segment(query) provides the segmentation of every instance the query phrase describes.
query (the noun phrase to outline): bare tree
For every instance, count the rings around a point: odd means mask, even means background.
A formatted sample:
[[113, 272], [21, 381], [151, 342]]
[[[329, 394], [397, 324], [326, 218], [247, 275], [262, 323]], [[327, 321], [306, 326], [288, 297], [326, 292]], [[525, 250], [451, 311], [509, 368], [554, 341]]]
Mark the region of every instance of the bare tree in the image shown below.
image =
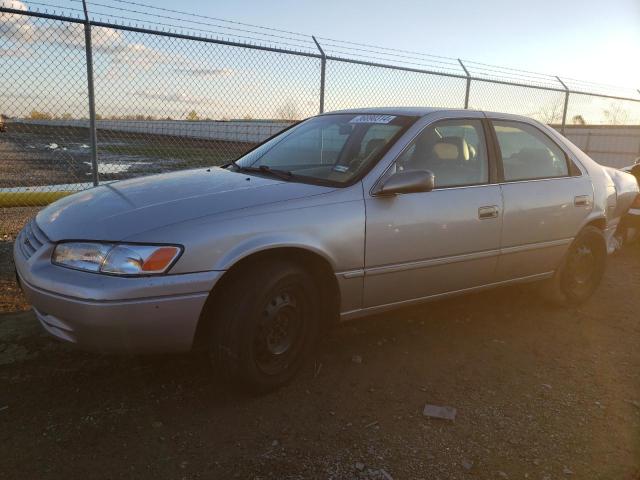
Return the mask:
[[191, 121], [197, 121], [201, 119], [195, 110], [191, 110], [186, 116], [186, 120]]
[[539, 110], [534, 114], [532, 116], [536, 117], [540, 122], [547, 124], [554, 124], [562, 122], [563, 112], [563, 106], [561, 102], [554, 101], [552, 103], [541, 106]]
[[586, 122], [583, 116], [579, 114], [572, 116], [572, 123], [575, 125], [586, 125]]
[[603, 112], [605, 118], [608, 124], [615, 125], [623, 125], [628, 122], [629, 112], [625, 110], [621, 102], [611, 102], [609, 109], [605, 109]]
[[277, 111], [277, 119], [292, 121], [301, 119], [301, 114], [295, 101], [289, 98]]
[[47, 112], [38, 111], [33, 109], [30, 113], [30, 117], [29, 118], [36, 120], [49, 120], [53, 119], [53, 115]]

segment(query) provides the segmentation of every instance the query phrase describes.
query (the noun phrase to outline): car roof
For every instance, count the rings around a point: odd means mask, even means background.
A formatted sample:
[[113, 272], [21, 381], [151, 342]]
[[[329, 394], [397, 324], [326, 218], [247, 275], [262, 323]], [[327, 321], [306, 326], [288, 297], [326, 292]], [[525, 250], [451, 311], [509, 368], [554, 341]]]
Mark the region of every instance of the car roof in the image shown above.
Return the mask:
[[432, 107], [374, 107], [372, 108], [361, 108], [338, 110], [324, 113], [327, 114], [354, 114], [358, 113], [367, 114], [377, 114], [396, 115], [400, 116], [404, 115], [411, 116], [417, 116], [421, 117], [434, 112], [449, 110], [455, 110], [451, 109]]
[[490, 117], [508, 120], [523, 121], [529, 123], [539, 123], [533, 118], [515, 114], [489, 111], [485, 111], [469, 109], [444, 108], [440, 107], [374, 107], [372, 108], [361, 108], [337, 110], [323, 113], [322, 115], [337, 114], [382, 114], [389, 115], [423, 117], [435, 112], [450, 112], [457, 111], [482, 113]]

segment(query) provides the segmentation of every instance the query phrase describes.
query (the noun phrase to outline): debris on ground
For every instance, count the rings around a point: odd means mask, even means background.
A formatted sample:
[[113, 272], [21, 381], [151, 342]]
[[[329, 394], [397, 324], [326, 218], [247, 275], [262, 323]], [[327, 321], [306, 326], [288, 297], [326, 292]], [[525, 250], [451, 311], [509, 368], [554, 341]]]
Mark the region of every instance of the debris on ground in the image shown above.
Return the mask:
[[453, 407], [447, 406], [441, 406], [426, 404], [423, 410], [423, 415], [428, 417], [435, 418], [443, 419], [447, 420], [454, 421], [457, 413], [457, 409]]
[[379, 472], [384, 480], [393, 480], [393, 478], [386, 470], [382, 469], [380, 469]]
[[356, 470], [361, 471], [363, 471], [365, 467], [365, 464], [361, 462], [356, 462], [354, 466], [355, 466]]
[[462, 462], [462, 467], [467, 471], [472, 469], [474, 464], [473, 461], [467, 459], [463, 459]]
[[354, 363], [361, 364], [362, 362], [362, 357], [359, 355], [353, 355], [352, 358], [352, 362]]
[[640, 409], [640, 401], [627, 399], [627, 400], [624, 401], [630, 404], [639, 409]]

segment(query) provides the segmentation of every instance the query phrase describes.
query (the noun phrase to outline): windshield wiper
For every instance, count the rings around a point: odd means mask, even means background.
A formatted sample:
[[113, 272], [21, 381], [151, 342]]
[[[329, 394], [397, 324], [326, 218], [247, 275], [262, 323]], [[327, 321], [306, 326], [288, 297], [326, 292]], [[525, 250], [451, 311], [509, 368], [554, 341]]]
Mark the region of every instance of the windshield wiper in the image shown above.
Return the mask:
[[231, 165], [240, 171], [246, 170], [247, 167], [244, 167], [237, 163], [237, 162], [235, 159], [230, 161], [230, 164], [225, 165], [228, 167], [230, 165]]
[[232, 164], [241, 171], [249, 172], [266, 173], [284, 180], [289, 181], [295, 176], [291, 171], [286, 170], [274, 169], [266, 165], [261, 165], [258, 167], [250, 167], [242, 166], [236, 163]]
[[291, 171], [286, 170], [274, 169], [266, 165], [260, 165], [258, 168], [259, 171], [266, 172], [270, 173], [282, 179], [286, 180], [290, 180], [294, 175]]

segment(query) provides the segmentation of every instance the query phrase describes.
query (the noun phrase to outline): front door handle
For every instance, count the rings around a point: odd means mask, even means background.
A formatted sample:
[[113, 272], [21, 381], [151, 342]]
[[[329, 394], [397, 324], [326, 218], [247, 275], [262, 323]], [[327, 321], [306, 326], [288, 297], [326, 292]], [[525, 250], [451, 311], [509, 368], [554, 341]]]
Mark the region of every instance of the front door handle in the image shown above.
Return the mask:
[[487, 206], [479, 207], [478, 212], [478, 218], [482, 220], [482, 219], [486, 219], [497, 218], [498, 216], [499, 210], [497, 206], [493, 205], [494, 206]]
[[590, 204], [590, 197], [587, 195], [581, 195], [579, 196], [575, 196], [574, 199], [574, 205], [577, 206], [589, 206]]

